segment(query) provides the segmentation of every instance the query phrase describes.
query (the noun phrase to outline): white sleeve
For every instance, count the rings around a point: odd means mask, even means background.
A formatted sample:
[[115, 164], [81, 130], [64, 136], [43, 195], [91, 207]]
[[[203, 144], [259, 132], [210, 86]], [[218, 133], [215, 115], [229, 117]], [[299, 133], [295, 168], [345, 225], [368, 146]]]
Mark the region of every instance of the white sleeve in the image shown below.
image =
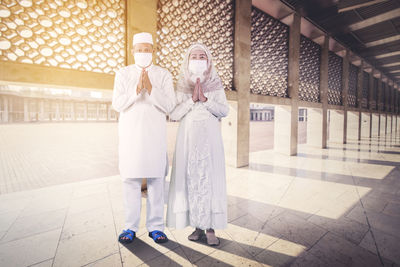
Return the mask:
[[229, 106], [226, 97], [225, 92], [222, 88], [222, 90], [217, 90], [209, 94], [208, 100], [202, 104], [213, 114], [213, 115], [219, 118], [227, 116], [229, 111]]
[[[125, 110], [131, 106], [136, 100], [138, 97], [137, 93], [136, 95], [136, 90], [133, 90], [133, 92], [129, 93], [124, 82], [124, 80], [120, 72], [116, 72], [114, 83], [113, 95], [112, 102], [112, 106], [117, 112], [121, 112]], [[136, 86], [133, 87], [136, 88]]]
[[153, 104], [162, 110], [164, 113], [169, 114], [174, 108], [176, 104], [176, 99], [173, 85], [172, 76], [169, 72], [164, 76], [160, 90], [152, 90], [150, 96], [150, 98]]
[[176, 92], [177, 104], [175, 108], [170, 115], [170, 119], [177, 121], [181, 120], [191, 109], [195, 103], [192, 99], [192, 95], [190, 94], [185, 94], [182, 92]]

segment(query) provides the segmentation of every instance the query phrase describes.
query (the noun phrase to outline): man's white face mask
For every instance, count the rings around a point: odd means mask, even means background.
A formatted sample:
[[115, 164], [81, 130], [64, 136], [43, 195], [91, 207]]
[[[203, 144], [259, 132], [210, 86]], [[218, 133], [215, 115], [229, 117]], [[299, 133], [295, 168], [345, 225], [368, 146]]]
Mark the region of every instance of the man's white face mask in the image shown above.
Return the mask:
[[142, 68], [146, 68], [147, 67], [151, 64], [152, 60], [152, 53], [134, 53], [135, 64]]
[[190, 73], [190, 78], [192, 82], [196, 83], [198, 77], [199, 79], [200, 77], [200, 82], [203, 82], [205, 77], [204, 78], [204, 73], [207, 69], [207, 60], [199, 60], [191, 59], [190, 61], [189, 59], [188, 69]]

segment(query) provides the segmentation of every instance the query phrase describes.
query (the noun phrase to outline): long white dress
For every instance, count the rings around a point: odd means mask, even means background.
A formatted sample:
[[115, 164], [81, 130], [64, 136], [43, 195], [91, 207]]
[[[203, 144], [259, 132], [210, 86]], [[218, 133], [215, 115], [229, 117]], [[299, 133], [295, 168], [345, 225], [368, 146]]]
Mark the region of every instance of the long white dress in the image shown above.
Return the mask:
[[130, 65], [121, 69], [116, 73], [114, 87], [112, 105], [114, 109], [120, 113], [118, 128], [119, 136], [119, 166], [120, 174], [123, 179], [132, 178], [162, 178], [166, 176], [168, 172], [167, 147], [166, 118], [166, 114], [170, 113], [175, 106], [176, 100], [173, 85], [172, 76], [167, 70], [155, 65], [148, 67], [148, 74], [152, 87], [151, 95], [143, 91], [138, 95], [135, 93], [142, 69], [135, 65]]
[[192, 95], [177, 91], [177, 106], [169, 116], [174, 120], [180, 120], [172, 168], [167, 213], [167, 227], [180, 229], [189, 225], [203, 229], [224, 229], [227, 225], [227, 207], [224, 151], [219, 119], [226, 116], [229, 110], [224, 89], [204, 93], [208, 100], [203, 103], [199, 101], [194, 103], [192, 99]]

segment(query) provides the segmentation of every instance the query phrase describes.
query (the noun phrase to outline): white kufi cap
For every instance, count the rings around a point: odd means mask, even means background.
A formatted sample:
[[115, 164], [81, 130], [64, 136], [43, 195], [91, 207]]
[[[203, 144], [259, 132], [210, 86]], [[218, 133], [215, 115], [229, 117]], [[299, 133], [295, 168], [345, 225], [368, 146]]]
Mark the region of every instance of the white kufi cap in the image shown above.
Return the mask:
[[133, 36], [133, 45], [140, 43], [148, 43], [153, 45], [153, 39], [151, 34], [146, 32], [140, 32], [142, 33], [138, 33]]

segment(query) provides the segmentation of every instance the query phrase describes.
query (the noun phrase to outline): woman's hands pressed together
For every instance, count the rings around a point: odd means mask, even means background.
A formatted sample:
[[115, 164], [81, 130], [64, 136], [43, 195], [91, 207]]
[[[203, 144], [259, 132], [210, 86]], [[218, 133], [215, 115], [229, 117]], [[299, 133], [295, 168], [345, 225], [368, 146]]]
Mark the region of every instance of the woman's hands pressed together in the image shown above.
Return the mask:
[[208, 101], [207, 100], [207, 97], [205, 97], [203, 90], [200, 84], [200, 80], [199, 77], [196, 81], [196, 82], [192, 95], [192, 100], [195, 102], [199, 101], [204, 102]]

